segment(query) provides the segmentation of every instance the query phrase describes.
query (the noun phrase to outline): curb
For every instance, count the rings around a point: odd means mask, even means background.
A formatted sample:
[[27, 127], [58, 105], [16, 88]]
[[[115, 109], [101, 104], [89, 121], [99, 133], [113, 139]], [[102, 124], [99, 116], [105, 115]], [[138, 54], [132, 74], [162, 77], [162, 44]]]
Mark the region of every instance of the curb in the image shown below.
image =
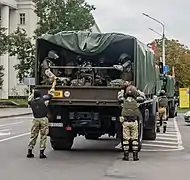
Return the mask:
[[24, 113], [20, 114], [14, 115], [0, 116], [0, 119], [13, 117], [17, 117], [27, 115], [31, 115], [33, 113]]

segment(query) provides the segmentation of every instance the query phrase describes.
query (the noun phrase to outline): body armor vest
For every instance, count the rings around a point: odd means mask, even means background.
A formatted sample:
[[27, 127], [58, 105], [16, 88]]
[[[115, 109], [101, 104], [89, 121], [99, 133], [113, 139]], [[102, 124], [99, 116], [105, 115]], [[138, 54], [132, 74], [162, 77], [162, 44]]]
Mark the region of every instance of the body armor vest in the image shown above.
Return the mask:
[[123, 117], [132, 116], [133, 116], [137, 118], [139, 115], [139, 111], [137, 102], [134, 98], [130, 97], [127, 97], [124, 101], [122, 112], [123, 113], [121, 113]]
[[168, 102], [167, 97], [160, 97], [159, 100], [159, 107], [165, 107], [166, 108], [168, 104]]
[[48, 110], [47, 106], [46, 106], [44, 101], [43, 98], [36, 98], [38, 99], [34, 99], [31, 103], [31, 108], [33, 112], [34, 118], [40, 118], [47, 117]]

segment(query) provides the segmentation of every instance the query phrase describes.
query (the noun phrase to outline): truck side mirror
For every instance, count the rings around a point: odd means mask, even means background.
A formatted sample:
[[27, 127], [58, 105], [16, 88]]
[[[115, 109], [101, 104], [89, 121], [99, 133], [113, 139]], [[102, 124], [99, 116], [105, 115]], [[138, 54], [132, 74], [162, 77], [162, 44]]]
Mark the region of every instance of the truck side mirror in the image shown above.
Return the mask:
[[143, 103], [145, 101], [143, 97], [139, 96], [136, 98], [136, 101], [139, 103]]

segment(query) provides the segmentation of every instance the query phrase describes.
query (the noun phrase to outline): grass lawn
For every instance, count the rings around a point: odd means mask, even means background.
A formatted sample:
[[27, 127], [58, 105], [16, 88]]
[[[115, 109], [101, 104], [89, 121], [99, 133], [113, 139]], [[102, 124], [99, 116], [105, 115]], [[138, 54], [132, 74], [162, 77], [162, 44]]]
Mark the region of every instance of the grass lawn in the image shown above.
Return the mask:
[[178, 108], [178, 112], [183, 113], [184, 113], [188, 111], [190, 111], [190, 108], [183, 108], [185, 109]]

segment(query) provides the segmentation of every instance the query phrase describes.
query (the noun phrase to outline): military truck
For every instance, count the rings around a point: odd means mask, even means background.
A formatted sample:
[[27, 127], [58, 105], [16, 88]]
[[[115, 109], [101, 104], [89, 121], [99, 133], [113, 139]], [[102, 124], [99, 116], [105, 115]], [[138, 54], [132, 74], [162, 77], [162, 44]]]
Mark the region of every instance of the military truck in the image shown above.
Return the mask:
[[177, 116], [177, 110], [179, 102], [179, 99], [176, 93], [175, 78], [173, 76], [169, 75], [165, 75], [163, 81], [163, 89], [165, 89], [168, 100], [168, 118], [175, 118], [173, 117]]
[[[64, 31], [53, 35], [45, 35], [37, 39], [36, 44], [36, 73], [35, 77], [36, 81], [36, 88], [40, 90], [43, 95], [47, 93], [51, 86], [43, 83], [42, 73], [43, 69], [41, 65], [50, 50], [55, 50], [59, 56], [59, 60], [52, 60], [50, 67], [52, 72], [58, 73], [58, 76], [64, 77], [69, 76], [70, 80], [67, 84], [61, 83], [57, 84], [55, 95], [49, 106], [49, 133], [51, 145], [54, 150], [68, 150], [72, 148], [74, 138], [81, 135], [88, 139], [97, 139], [103, 135], [107, 134], [120, 139], [122, 135], [122, 130], [119, 118], [121, 111], [121, 106], [118, 101], [117, 95], [120, 90], [121, 83], [114, 85], [113, 82], [130, 79], [137, 88], [145, 93], [146, 97], [146, 101], [140, 103], [139, 109], [142, 115], [139, 120], [139, 150], [141, 149], [142, 139], [154, 140], [156, 137], [156, 114], [158, 107], [158, 100], [156, 95], [160, 89], [160, 76], [159, 67], [155, 66], [154, 54], [152, 50], [135, 37], [119, 33], [95, 33], [79, 31]], [[120, 61], [120, 57], [123, 53], [128, 55], [130, 67], [123, 78], [122, 72], [114, 68], [114, 65], [122, 64]], [[75, 79], [77, 83], [75, 85], [70, 82]], [[97, 82], [97, 77], [101, 80], [99, 84]], [[87, 83], [84, 83], [83, 79], [87, 79]], [[68, 76], [67, 70], [71, 73]], [[87, 72], [82, 70], [87, 70]]]

